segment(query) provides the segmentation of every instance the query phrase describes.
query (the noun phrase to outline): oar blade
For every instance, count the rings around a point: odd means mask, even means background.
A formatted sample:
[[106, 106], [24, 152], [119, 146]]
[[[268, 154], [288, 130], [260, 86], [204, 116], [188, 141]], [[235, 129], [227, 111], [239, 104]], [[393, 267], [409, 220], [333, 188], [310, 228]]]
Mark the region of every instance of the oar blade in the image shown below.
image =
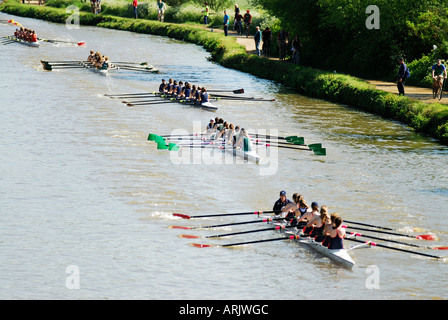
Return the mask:
[[178, 226], [169, 226], [170, 229], [178, 229], [191, 230], [191, 229], [190, 227]]
[[312, 149], [312, 151], [313, 151], [315, 155], [324, 156], [326, 156], [326, 148], [322, 148], [318, 149]]
[[436, 236], [433, 234], [428, 234], [426, 235], [420, 235], [416, 236], [416, 239], [423, 240], [432, 241], [436, 240]]
[[195, 243], [190, 244], [195, 247], [202, 248], [208, 247], [212, 247], [212, 245], [203, 244]]
[[177, 213], [173, 213], [173, 216], [179, 217], [185, 219], [191, 219], [191, 216], [183, 214]]
[[200, 238], [200, 237], [192, 235], [191, 235], [182, 234], [178, 236], [181, 238], [188, 239], [196, 239]]

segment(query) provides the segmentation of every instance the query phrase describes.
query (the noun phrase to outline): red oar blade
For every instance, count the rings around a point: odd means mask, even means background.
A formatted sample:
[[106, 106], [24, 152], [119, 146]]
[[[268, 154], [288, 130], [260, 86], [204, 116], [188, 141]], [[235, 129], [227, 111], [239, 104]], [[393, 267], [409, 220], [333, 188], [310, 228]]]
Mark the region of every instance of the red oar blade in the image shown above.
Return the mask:
[[433, 234], [428, 234], [426, 235], [420, 235], [416, 236], [416, 239], [425, 240], [431, 241], [436, 240], [436, 236]]
[[448, 247], [434, 247], [431, 249], [436, 250], [448, 250]]
[[198, 236], [190, 235], [189, 235], [182, 234], [178, 236], [181, 238], [190, 239], [195, 239], [199, 238]]
[[84, 42], [78, 42], [77, 45], [80, 46], [86, 46], [86, 43]]
[[195, 243], [190, 244], [192, 245], [199, 248], [212, 247], [212, 245], [201, 244]]
[[184, 219], [190, 219], [191, 217], [191, 216], [178, 213], [173, 213], [173, 216], [180, 217]]
[[188, 229], [188, 230], [192, 228], [188, 227], [180, 226], [169, 226], [169, 228], [174, 229]]

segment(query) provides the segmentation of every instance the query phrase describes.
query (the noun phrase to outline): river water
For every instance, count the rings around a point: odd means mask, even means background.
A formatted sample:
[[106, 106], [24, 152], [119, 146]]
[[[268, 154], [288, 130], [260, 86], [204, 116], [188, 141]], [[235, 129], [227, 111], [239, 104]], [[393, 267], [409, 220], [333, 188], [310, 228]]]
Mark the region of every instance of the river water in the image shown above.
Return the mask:
[[[343, 269], [293, 243], [275, 241], [234, 248], [195, 248], [190, 243], [222, 244], [278, 237], [274, 232], [262, 232], [221, 239], [182, 239], [179, 234], [210, 235], [261, 228], [255, 224], [201, 231], [170, 229], [171, 225], [190, 226], [207, 225], [258, 219], [250, 215], [186, 220], [173, 217], [172, 212], [194, 215], [270, 210], [280, 190], [286, 190], [290, 199], [294, 191], [303, 194], [308, 202], [317, 201], [348, 220], [389, 227], [414, 235], [432, 233], [438, 237], [436, 241], [392, 238], [422, 246], [448, 245], [448, 223], [445, 216], [448, 205], [448, 148], [425, 136], [415, 133], [404, 125], [340, 105], [300, 96], [277, 84], [217, 65], [208, 60], [209, 54], [200, 47], [167, 38], [91, 27], [69, 30], [65, 26], [1, 13], [0, 19], [12, 18], [33, 29], [43, 38], [85, 41], [88, 47], [42, 43], [38, 49], [16, 44], [1, 46], [1, 150], [0, 299], [360, 299], [447, 299], [448, 268], [445, 262], [378, 247], [353, 250], [351, 254], [357, 265], [351, 272]], [[210, 118], [218, 116], [254, 131], [304, 136], [307, 143], [321, 142], [327, 149], [327, 157], [316, 156], [308, 152], [285, 149], [259, 150], [266, 158], [261, 164], [219, 161], [201, 153], [182, 158], [165, 150], [157, 150], [153, 142], [146, 141], [148, 133], [168, 134], [179, 128], [190, 132], [206, 125]], [[208, 88], [245, 89], [245, 96], [265, 97], [276, 102], [218, 101], [216, 113], [174, 104], [128, 107], [116, 100], [104, 97], [105, 93], [155, 91], [163, 76], [204, 85]], [[105, 53], [114, 61], [148, 61], [160, 69], [160, 75], [118, 70], [105, 77], [80, 68], [48, 72], [42, 70], [39, 60], [83, 60], [91, 49]], [[402, 246], [409, 250], [444, 256], [446, 252]], [[2, 23], [0, 30], [2, 37], [11, 34], [15, 28]]]

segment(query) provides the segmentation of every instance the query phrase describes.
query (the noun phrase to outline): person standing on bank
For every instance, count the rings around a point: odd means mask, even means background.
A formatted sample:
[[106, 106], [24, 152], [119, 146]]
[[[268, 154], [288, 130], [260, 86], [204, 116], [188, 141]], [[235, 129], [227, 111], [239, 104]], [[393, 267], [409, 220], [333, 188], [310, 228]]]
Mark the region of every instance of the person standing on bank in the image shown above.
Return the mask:
[[202, 11], [204, 14], [204, 25], [207, 25], [208, 24], [208, 20], [209, 10], [208, 3], [206, 2], [203, 4], [205, 5], [205, 9]]
[[254, 37], [256, 52], [257, 56], [259, 57], [261, 56], [260, 49], [260, 44], [262, 36], [259, 25], [258, 27], [257, 25]]
[[228, 16], [226, 9], [224, 12], [223, 24], [225, 37], [226, 36], [228, 35], [229, 19], [229, 14]]
[[399, 95], [405, 95], [404, 84], [406, 77], [407, 66], [406, 65], [404, 62], [404, 60], [401, 56], [400, 58], [399, 56], [398, 61], [400, 65], [397, 76], [397, 86], [399, 93]]
[[133, 0], [133, 6], [134, 14], [134, 18], [137, 19], [137, 14], [138, 0]]

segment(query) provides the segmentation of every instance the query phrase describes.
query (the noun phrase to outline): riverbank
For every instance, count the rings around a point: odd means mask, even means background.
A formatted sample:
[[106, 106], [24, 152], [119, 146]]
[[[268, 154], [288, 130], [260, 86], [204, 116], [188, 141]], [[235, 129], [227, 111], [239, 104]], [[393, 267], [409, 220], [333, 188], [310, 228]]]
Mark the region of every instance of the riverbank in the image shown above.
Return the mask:
[[[226, 37], [219, 32], [213, 32], [198, 25], [186, 24], [161, 23], [148, 20], [139, 20], [104, 15], [95, 15], [80, 11], [80, 24], [88, 25], [170, 37], [200, 45], [210, 52], [213, 60], [226, 67], [249, 73], [258, 77], [275, 81], [293, 89], [299, 94], [347, 105], [391, 119], [401, 121], [418, 132], [427, 134], [437, 139], [444, 144], [448, 144], [448, 106], [437, 103], [426, 103], [407, 97], [401, 97], [395, 94], [378, 89], [373, 85], [364, 80], [347, 75], [310, 68], [258, 57], [247, 53], [246, 47], [236, 42], [235, 37]], [[0, 5], [0, 11], [15, 15], [36, 18], [64, 24], [70, 15], [63, 9], [24, 5], [10, 0]]]

